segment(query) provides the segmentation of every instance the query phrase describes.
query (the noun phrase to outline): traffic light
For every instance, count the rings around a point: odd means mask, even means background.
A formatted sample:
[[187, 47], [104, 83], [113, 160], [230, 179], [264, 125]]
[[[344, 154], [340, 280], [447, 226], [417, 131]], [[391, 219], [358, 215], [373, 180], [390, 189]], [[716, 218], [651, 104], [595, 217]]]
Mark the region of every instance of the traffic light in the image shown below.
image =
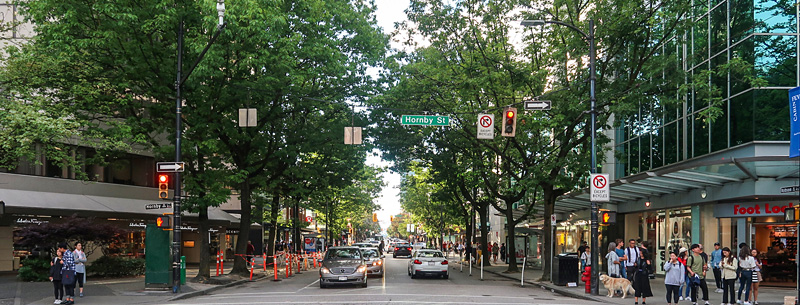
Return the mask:
[[390, 222], [393, 222], [393, 215], [390, 215]]
[[374, 222], [378, 222], [378, 220], [377, 213], [373, 213], [372, 220]]
[[163, 215], [165, 216], [160, 216], [156, 218], [156, 224], [158, 228], [167, 229], [171, 229], [171, 216], [167, 215]]
[[505, 109], [502, 122], [502, 126], [501, 135], [507, 137], [514, 137], [516, 132], [516, 128], [517, 110], [518, 109], [510, 107]]
[[616, 212], [612, 211], [601, 211], [600, 218], [600, 225], [603, 226], [608, 226], [608, 225], [616, 223]]
[[159, 187], [158, 192], [159, 198], [164, 199], [168, 199], [168, 195], [169, 183], [168, 175], [164, 174], [159, 174], [158, 177], [158, 181]]

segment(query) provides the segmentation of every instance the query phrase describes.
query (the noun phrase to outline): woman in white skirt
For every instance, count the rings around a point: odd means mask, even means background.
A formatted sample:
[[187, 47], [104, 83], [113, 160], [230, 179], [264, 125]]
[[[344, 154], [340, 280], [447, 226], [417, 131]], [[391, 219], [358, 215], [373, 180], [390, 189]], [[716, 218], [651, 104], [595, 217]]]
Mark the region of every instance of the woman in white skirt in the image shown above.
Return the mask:
[[757, 266], [753, 269], [752, 286], [752, 299], [754, 305], [758, 305], [758, 294], [759, 282], [764, 280], [761, 277], [761, 273], [762, 263], [758, 257], [758, 249], [752, 249], [751, 254], [755, 260]]

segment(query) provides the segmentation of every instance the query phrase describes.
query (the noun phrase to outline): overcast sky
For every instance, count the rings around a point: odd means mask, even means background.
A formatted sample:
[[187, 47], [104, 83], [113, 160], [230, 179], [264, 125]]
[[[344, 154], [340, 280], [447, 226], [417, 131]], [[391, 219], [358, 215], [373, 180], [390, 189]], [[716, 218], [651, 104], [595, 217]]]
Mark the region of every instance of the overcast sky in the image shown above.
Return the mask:
[[[377, 203], [382, 207], [382, 210], [377, 211], [380, 224], [384, 230], [388, 228], [390, 221], [390, 215], [399, 214], [402, 210], [399, 203], [399, 191], [400, 175], [393, 172], [388, 172], [384, 174], [384, 181], [387, 185], [381, 193], [381, 197], [377, 199]], [[384, 32], [388, 34], [394, 29], [394, 23], [407, 19], [404, 10], [409, 6], [409, 0], [376, 0], [377, 9], [376, 16], [379, 26], [383, 28]], [[368, 157], [367, 161], [369, 165], [386, 166], [389, 165], [378, 157]]]

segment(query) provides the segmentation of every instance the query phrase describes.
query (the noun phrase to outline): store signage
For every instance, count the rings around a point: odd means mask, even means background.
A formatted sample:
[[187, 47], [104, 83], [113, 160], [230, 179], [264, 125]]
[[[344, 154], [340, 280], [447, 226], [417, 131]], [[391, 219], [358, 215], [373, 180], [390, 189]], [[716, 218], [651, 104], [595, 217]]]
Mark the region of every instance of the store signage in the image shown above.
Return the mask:
[[226, 234], [239, 234], [240, 231], [238, 230], [234, 230], [228, 229], [230, 230], [226, 230]]
[[193, 231], [197, 231], [198, 229], [198, 228], [187, 226], [180, 226], [180, 230]]
[[740, 204], [736, 203], [728, 204], [717, 204], [714, 208], [714, 216], [718, 218], [731, 217], [741, 217], [764, 216], [783, 216], [785, 208], [793, 207], [795, 203], [760, 202], [758, 203], [746, 203]]
[[780, 191], [783, 195], [785, 193], [800, 192], [800, 185], [794, 185], [796, 186], [792, 186], [782, 187], [781, 186]]
[[40, 220], [36, 218], [17, 218], [16, 223], [19, 224], [34, 224], [39, 225], [45, 223], [49, 223], [49, 221], [47, 220]]
[[790, 128], [790, 146], [789, 157], [791, 158], [800, 156], [800, 86], [789, 90]]
[[146, 204], [145, 207], [146, 210], [159, 209], [163, 209], [167, 208], [171, 209], [172, 207], [172, 203], [153, 203], [149, 204]]
[[133, 222], [129, 223], [129, 227], [135, 227], [146, 228], [146, 224], [142, 222], [136, 223], [131, 223]]

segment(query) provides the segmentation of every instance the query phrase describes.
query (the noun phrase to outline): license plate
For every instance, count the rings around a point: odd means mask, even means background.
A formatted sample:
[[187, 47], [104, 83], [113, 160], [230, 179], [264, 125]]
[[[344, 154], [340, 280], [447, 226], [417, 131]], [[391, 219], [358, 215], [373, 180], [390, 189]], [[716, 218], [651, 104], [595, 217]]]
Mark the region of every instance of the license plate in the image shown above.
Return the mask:
[[434, 266], [435, 264], [435, 262], [428, 262], [429, 267], [430, 266]]
[[346, 281], [349, 279], [345, 276], [340, 276], [339, 279], [339, 281]]

